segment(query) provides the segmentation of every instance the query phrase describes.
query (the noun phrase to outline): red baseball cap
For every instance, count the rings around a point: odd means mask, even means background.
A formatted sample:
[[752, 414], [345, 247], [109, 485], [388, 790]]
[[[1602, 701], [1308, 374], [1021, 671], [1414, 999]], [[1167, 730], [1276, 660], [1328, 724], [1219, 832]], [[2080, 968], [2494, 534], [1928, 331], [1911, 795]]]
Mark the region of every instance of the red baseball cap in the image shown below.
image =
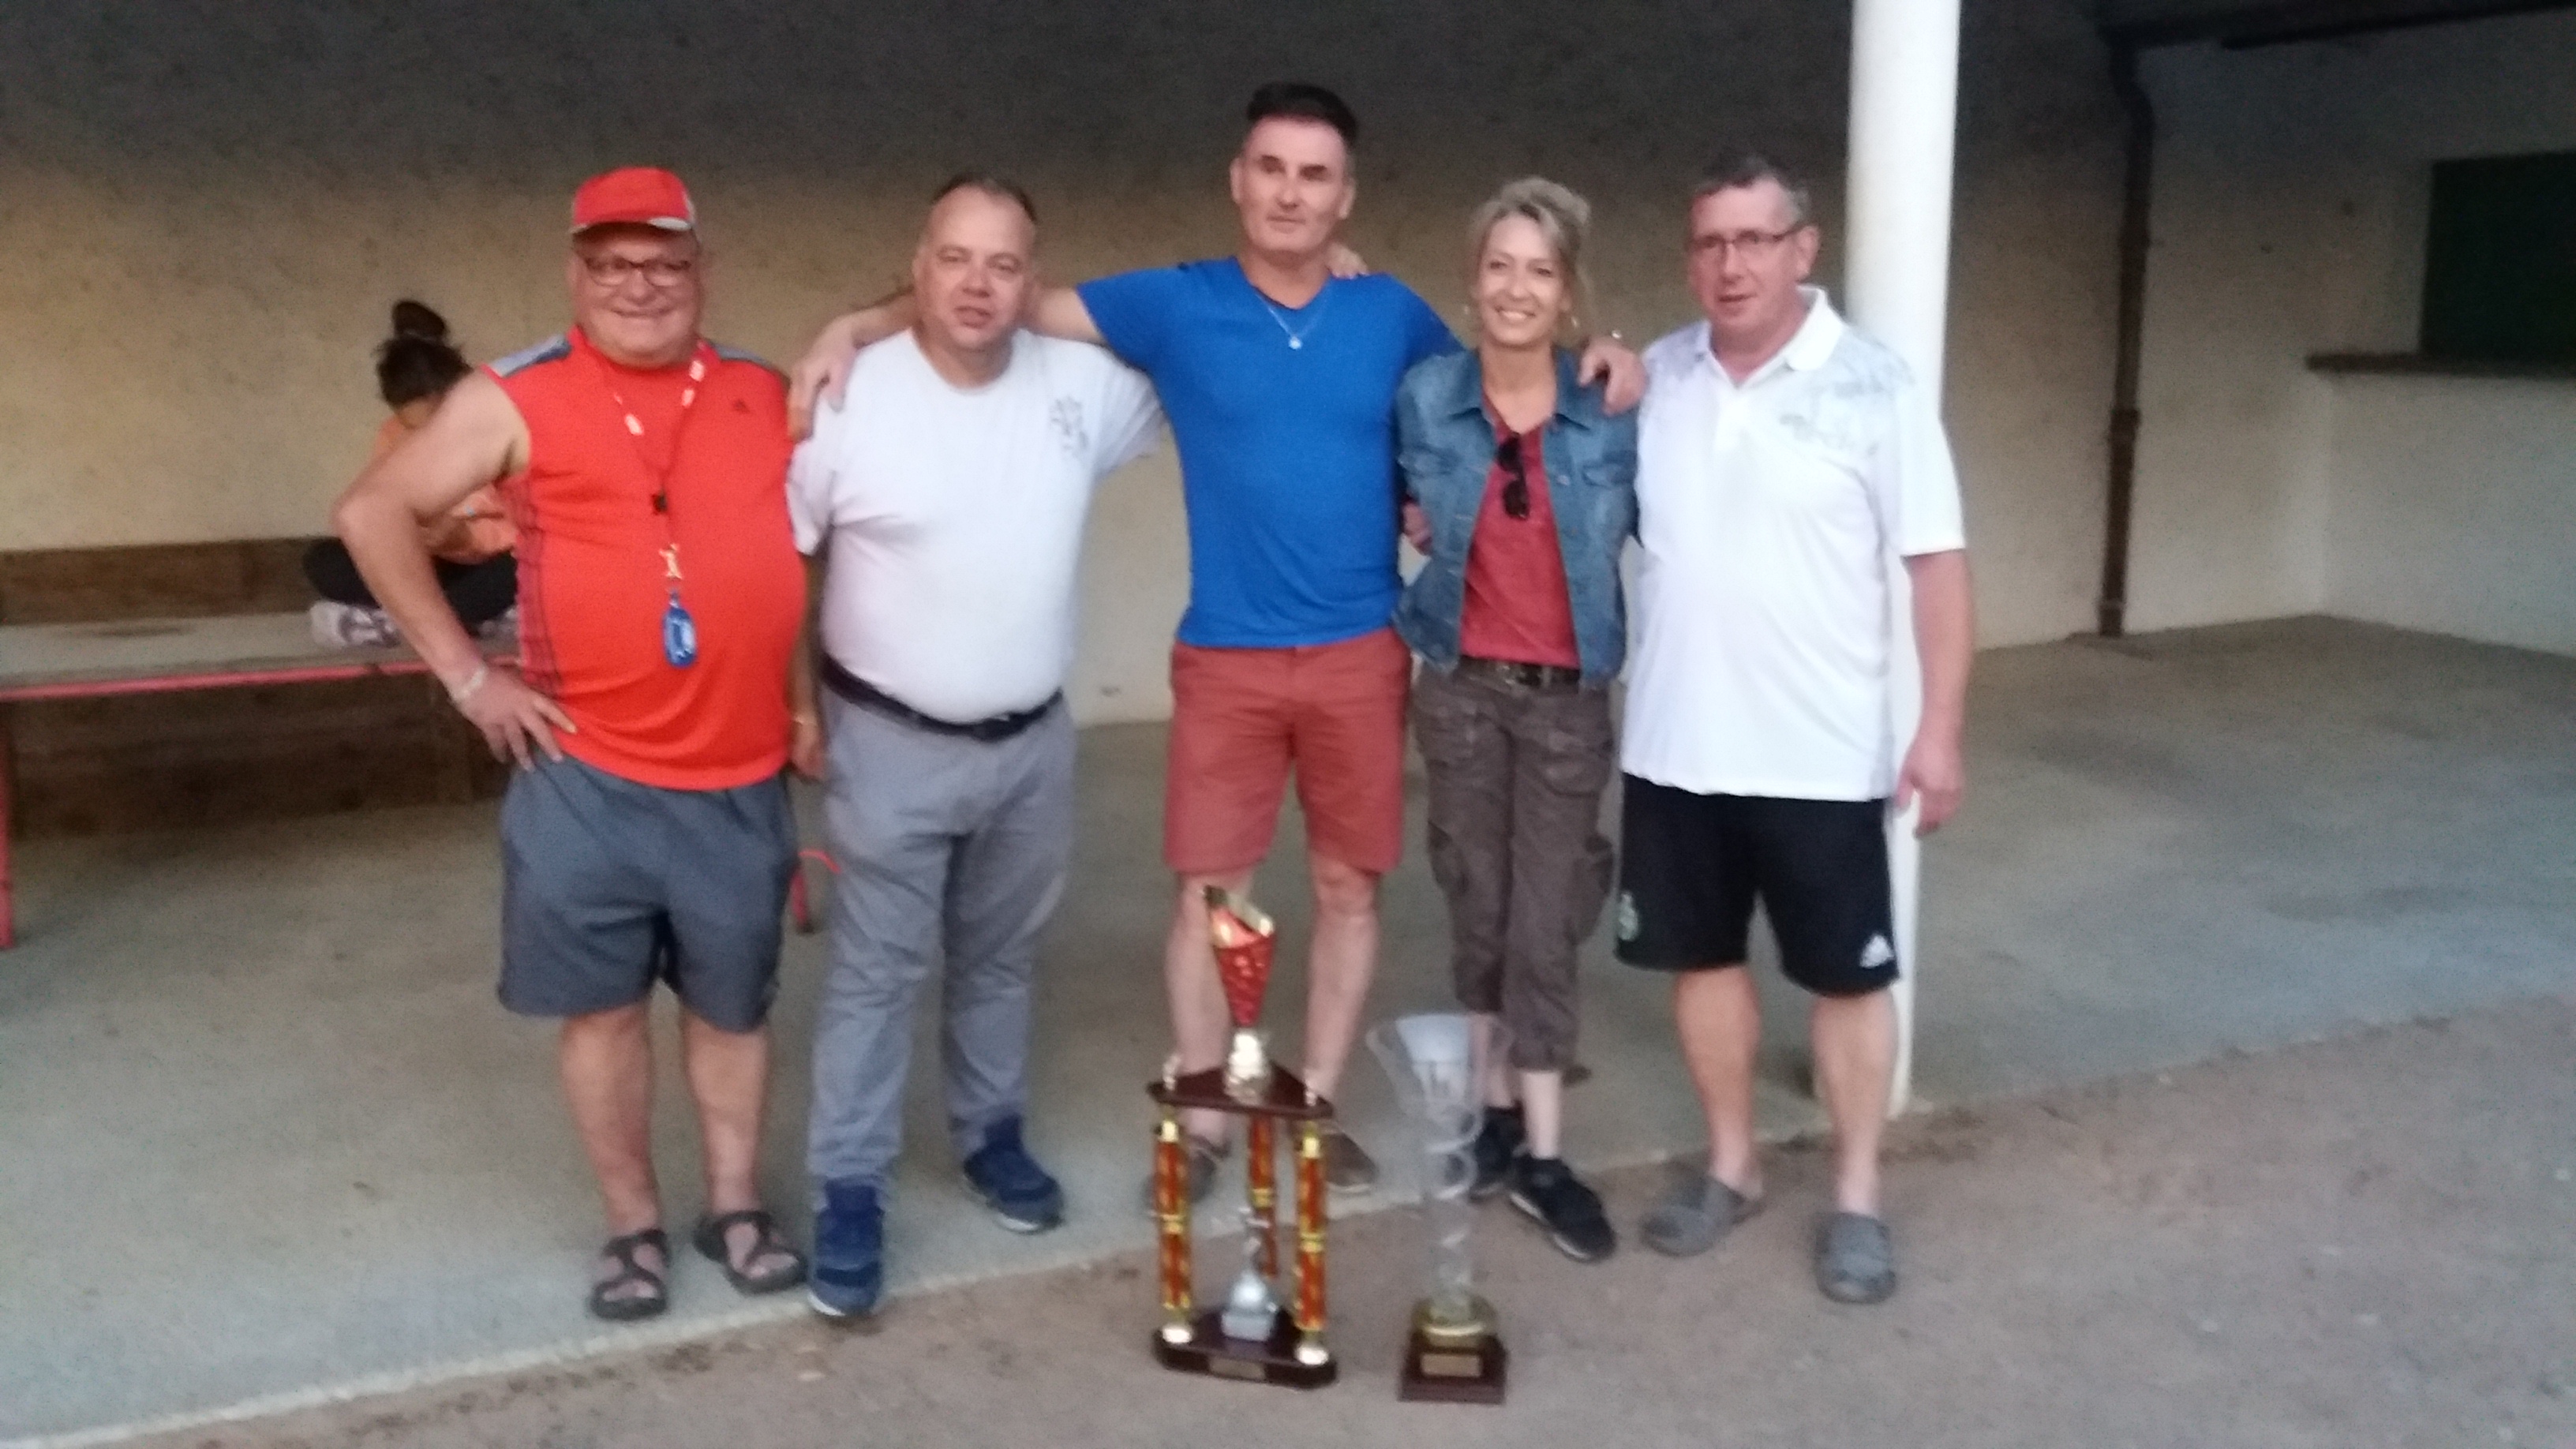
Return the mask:
[[629, 167], [604, 172], [584, 182], [577, 190], [572, 203], [571, 229], [575, 234], [596, 226], [616, 224], [642, 225], [675, 232], [694, 231], [695, 209], [686, 187], [674, 173], [659, 168]]

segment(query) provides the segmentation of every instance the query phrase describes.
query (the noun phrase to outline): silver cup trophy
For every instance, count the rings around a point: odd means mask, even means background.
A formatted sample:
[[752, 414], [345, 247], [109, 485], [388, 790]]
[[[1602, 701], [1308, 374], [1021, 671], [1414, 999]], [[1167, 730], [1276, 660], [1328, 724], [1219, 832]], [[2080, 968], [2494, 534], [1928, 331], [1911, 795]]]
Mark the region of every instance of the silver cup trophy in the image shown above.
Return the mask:
[[1481, 1034], [1464, 1013], [1423, 1013], [1396, 1018], [1372, 1028], [1365, 1039], [1391, 1081], [1418, 1148], [1423, 1212], [1429, 1235], [1428, 1295], [1415, 1305], [1399, 1378], [1400, 1399], [1499, 1404], [1504, 1396], [1507, 1357], [1493, 1305], [1476, 1293], [1470, 1243], [1475, 1209], [1468, 1195], [1474, 1178], [1473, 1144], [1483, 1122], [1483, 1084], [1489, 1061], [1501, 1059], [1507, 1034], [1498, 1022]]
[[1219, 1317], [1220, 1329], [1227, 1339], [1267, 1345], [1274, 1337], [1283, 1305], [1263, 1268], [1263, 1246], [1271, 1226], [1253, 1208], [1243, 1209], [1245, 1229], [1242, 1244], [1245, 1261], [1231, 1288]]

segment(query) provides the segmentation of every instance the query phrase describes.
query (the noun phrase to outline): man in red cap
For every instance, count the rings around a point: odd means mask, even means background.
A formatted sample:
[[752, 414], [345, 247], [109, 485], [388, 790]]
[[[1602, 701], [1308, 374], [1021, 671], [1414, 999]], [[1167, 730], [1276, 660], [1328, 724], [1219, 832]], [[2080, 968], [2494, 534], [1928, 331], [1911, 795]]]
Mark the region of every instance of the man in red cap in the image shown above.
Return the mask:
[[[820, 752], [808, 681], [790, 682], [805, 600], [783, 481], [790, 454], [782, 379], [764, 364], [701, 339], [705, 261], [688, 192], [671, 172], [631, 167], [592, 178], [575, 193], [567, 274], [574, 327], [460, 382], [430, 422], [357, 479], [335, 509], [335, 524], [369, 586], [492, 749], [520, 764], [501, 811], [504, 870], [502, 1004], [520, 1014], [560, 1018], [560, 1078], [604, 1200], [610, 1233], [588, 1300], [593, 1314], [623, 1321], [663, 1311], [671, 1262], [650, 1152], [651, 1066], [646, 1007], [657, 977], [679, 995], [684, 1062], [702, 1133], [707, 1199], [693, 1242], [743, 1292], [777, 1291], [802, 1282], [806, 1265], [759, 1204], [755, 1183], [781, 919], [797, 846], [782, 770]], [[439, 592], [418, 528], [484, 485], [497, 485], [519, 532], [521, 651], [518, 669], [488, 665]]]

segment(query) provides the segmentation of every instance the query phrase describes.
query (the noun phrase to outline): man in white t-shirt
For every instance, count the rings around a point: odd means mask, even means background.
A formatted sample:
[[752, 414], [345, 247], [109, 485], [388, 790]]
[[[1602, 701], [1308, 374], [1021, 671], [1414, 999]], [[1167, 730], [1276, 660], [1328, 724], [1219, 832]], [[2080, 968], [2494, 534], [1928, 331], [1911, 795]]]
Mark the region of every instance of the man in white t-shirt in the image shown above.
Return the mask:
[[1074, 652], [1080, 536], [1096, 481], [1149, 448], [1161, 417], [1151, 386], [1100, 348], [1041, 337], [1018, 326], [1033, 278], [1034, 210], [1018, 187], [968, 174], [940, 190], [913, 260], [918, 323], [859, 354], [843, 409], [821, 412], [789, 471], [798, 547], [820, 568], [821, 680], [828, 694], [826, 834], [838, 863], [829, 972], [818, 1012], [808, 1159], [819, 1208], [809, 1299], [827, 1317], [870, 1312], [882, 1290], [883, 1210], [898, 1149], [915, 999], [935, 966], [943, 967], [944, 1053], [951, 1134], [967, 1184], [1009, 1229], [1037, 1233], [1061, 1222], [1063, 1192], [1023, 1143], [1031, 988], [1037, 941], [1064, 888], [1074, 824], [1074, 733], [1060, 689]]
[[[1930, 833], [1955, 811], [1964, 787], [1960, 738], [1974, 633], [1957, 479], [1933, 401], [1890, 350], [1847, 325], [1807, 280], [1820, 244], [1804, 186], [1768, 159], [1747, 152], [1714, 166], [1693, 196], [1688, 235], [1688, 279], [1706, 319], [1660, 340], [1645, 354], [1650, 386], [1640, 421], [1638, 647], [1632, 661], [1622, 744], [1624, 810], [1617, 954], [1631, 964], [1675, 972], [1676, 1027], [1710, 1127], [1710, 1169], [1647, 1217], [1641, 1236], [1676, 1257], [1706, 1251], [1763, 1198], [1753, 1139], [1752, 1071], [1760, 1033], [1756, 990], [1743, 964], [1757, 900], [1777, 942], [1785, 975], [1811, 993], [1815, 1071], [1836, 1135], [1834, 1205], [1819, 1226], [1815, 1266], [1820, 1289], [1840, 1302], [1880, 1302], [1897, 1284], [1892, 1239], [1880, 1214], [1878, 1152], [1896, 1048], [1890, 985], [1898, 978], [1885, 835], [1888, 813], [1919, 804], [1918, 833]], [[1899, 757], [1889, 703], [1891, 556], [1909, 573], [1924, 695], [1920, 726]]]

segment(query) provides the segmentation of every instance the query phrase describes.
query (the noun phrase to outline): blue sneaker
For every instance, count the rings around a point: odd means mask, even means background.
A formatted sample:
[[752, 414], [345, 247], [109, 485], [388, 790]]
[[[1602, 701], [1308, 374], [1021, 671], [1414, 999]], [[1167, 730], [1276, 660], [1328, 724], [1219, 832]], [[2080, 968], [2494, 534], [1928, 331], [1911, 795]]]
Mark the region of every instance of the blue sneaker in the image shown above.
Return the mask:
[[1005, 1228], [1018, 1233], [1039, 1233], [1060, 1225], [1064, 1213], [1062, 1188], [1023, 1147], [1019, 1117], [1003, 1117], [987, 1129], [983, 1146], [962, 1163], [965, 1179]]
[[840, 1181], [824, 1183], [824, 1203], [815, 1220], [813, 1254], [807, 1282], [809, 1306], [826, 1318], [839, 1319], [872, 1314], [882, 1293], [883, 1211], [877, 1188], [872, 1184]]

